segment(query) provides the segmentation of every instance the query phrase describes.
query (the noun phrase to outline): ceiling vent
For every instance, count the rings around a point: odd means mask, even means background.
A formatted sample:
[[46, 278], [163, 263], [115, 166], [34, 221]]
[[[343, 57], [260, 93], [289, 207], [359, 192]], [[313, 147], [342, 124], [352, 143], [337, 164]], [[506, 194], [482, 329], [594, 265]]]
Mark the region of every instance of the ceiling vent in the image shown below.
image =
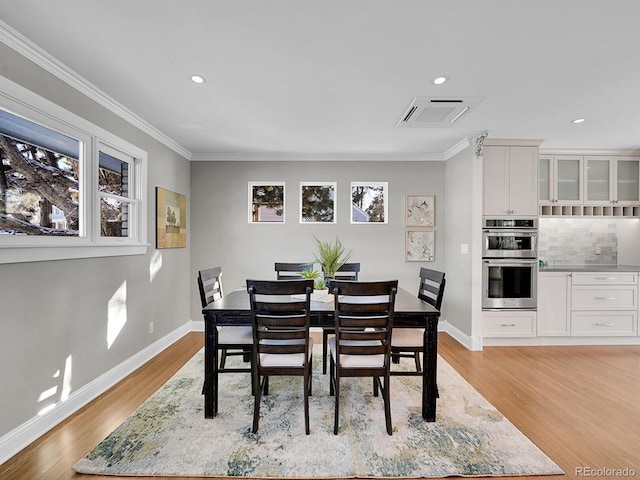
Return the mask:
[[416, 97], [395, 127], [401, 128], [409, 127], [432, 128], [445, 128], [453, 126], [473, 108], [481, 102], [482, 98], [478, 97], [439, 98], [427, 97]]

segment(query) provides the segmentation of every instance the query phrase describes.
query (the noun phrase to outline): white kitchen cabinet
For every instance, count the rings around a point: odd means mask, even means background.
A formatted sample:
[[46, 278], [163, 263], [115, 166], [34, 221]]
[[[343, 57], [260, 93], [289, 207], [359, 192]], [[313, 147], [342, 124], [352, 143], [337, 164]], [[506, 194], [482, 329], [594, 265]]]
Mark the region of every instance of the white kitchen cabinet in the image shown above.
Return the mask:
[[539, 200], [540, 204], [558, 205], [574, 205], [581, 204], [583, 200], [583, 157], [575, 155], [539, 155]]
[[538, 210], [538, 147], [526, 146], [485, 146], [483, 150], [483, 216], [537, 216]]
[[625, 156], [584, 156], [585, 198], [583, 203], [591, 205], [611, 204], [616, 205], [637, 205], [640, 201], [640, 158]]
[[616, 272], [578, 273], [573, 272], [572, 276], [571, 299], [571, 336], [637, 336], [638, 310], [638, 274], [630, 272], [614, 273]]
[[516, 310], [510, 311], [483, 311], [482, 321], [483, 323], [483, 337], [536, 337], [536, 322], [537, 312], [528, 310]]
[[537, 336], [569, 336], [571, 333], [570, 329], [571, 309], [571, 277], [569, 272], [540, 272], [538, 278], [538, 291]]

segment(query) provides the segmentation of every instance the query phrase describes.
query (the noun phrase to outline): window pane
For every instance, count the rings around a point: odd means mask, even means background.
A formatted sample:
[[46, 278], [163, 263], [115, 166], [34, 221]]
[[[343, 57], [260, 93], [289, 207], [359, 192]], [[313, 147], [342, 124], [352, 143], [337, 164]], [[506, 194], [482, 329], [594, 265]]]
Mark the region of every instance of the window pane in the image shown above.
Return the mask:
[[123, 202], [110, 198], [101, 198], [101, 204], [100, 208], [101, 212], [101, 237], [129, 237], [129, 227], [128, 223], [129, 217], [129, 210], [130, 206], [128, 202]]
[[100, 151], [99, 154], [99, 191], [125, 197], [129, 197], [129, 163]]
[[[0, 235], [79, 236], [79, 172], [80, 142], [0, 109], [0, 155], [2, 168], [0, 168]], [[51, 148], [64, 145], [64, 154]]]

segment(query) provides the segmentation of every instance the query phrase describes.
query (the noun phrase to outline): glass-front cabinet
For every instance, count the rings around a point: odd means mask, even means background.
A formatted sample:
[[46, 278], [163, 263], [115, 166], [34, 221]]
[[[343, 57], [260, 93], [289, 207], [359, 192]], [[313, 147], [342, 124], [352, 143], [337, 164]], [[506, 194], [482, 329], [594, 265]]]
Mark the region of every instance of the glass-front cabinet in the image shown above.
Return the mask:
[[583, 156], [559, 155], [539, 155], [539, 202], [542, 204], [563, 205], [573, 205], [582, 203], [583, 199]]
[[637, 205], [640, 201], [640, 157], [622, 156], [584, 156], [585, 195], [584, 204], [589, 205], [596, 205], [609, 204], [622, 206], [627, 205]]

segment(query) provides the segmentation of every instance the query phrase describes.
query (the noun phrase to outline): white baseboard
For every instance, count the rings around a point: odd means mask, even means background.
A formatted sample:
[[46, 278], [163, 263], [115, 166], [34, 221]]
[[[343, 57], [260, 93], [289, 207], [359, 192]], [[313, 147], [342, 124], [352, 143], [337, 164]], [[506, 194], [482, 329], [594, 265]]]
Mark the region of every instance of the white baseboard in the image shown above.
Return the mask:
[[86, 385], [71, 393], [67, 400], [59, 403], [49, 412], [32, 418], [0, 438], [0, 465], [94, 399], [123, 379], [166, 348], [191, 331], [198, 331], [198, 322], [189, 321], [182, 326], [147, 347]]
[[482, 351], [482, 339], [480, 338], [472, 337], [466, 334], [445, 320], [446, 321], [440, 321], [438, 325], [438, 330], [448, 333], [452, 337], [468, 349], [474, 351]]

